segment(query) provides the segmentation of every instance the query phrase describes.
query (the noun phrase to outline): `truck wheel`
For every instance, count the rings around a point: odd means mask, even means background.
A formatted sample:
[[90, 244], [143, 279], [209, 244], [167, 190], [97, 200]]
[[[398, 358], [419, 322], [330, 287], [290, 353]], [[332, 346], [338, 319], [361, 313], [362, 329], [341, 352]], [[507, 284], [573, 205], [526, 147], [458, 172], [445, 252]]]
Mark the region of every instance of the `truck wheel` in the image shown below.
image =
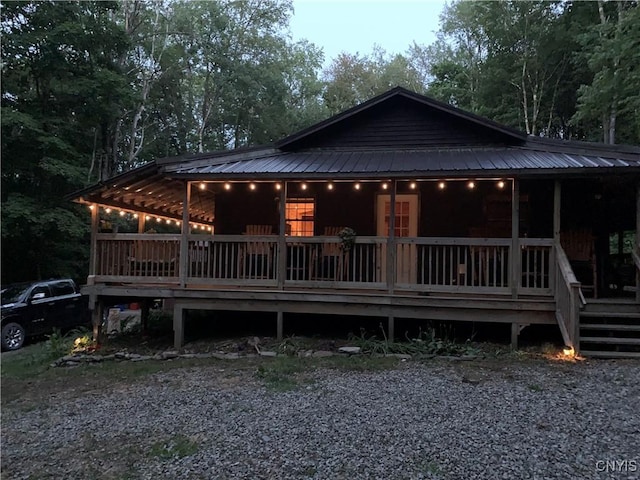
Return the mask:
[[19, 323], [11, 322], [2, 327], [1, 335], [1, 339], [0, 339], [2, 350], [17, 350], [23, 346], [25, 339], [25, 330]]

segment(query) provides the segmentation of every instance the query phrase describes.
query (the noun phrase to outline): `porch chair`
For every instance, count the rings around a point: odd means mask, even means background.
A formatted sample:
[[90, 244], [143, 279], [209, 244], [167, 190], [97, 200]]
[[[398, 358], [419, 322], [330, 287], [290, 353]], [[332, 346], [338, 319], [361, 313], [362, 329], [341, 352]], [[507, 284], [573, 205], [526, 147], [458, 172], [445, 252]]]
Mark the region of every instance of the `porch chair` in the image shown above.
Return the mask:
[[[245, 246], [242, 264], [243, 277], [246, 278], [262, 279], [269, 278], [272, 270], [272, 243], [263, 241], [248, 241]], [[273, 235], [273, 225], [256, 225], [246, 225], [245, 231], [242, 235], [253, 235], [258, 236], [269, 235]]]
[[582, 284], [582, 290], [593, 290], [593, 298], [597, 298], [598, 292], [598, 283], [597, 266], [595, 250], [595, 239], [590, 229], [576, 229], [561, 232], [560, 239], [560, 243], [566, 254], [577, 278]]
[[[318, 277], [323, 279], [336, 280], [343, 280], [344, 272], [343, 273], [345, 254], [337, 243], [323, 243], [320, 247], [320, 253], [318, 261]], [[328, 236], [335, 237], [346, 227], [324, 226], [323, 236]]]

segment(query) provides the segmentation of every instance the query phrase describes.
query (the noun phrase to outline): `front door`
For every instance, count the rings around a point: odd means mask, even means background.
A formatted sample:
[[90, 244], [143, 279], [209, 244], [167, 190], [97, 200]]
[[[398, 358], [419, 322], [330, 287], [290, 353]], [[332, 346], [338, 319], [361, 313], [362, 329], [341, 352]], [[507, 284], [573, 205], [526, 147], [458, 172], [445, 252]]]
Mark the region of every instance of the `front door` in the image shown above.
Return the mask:
[[[396, 196], [395, 215], [395, 238], [417, 237], [418, 215], [418, 194], [400, 194]], [[416, 267], [417, 263], [416, 246], [412, 244], [405, 244], [399, 243], [396, 252], [396, 283], [408, 283], [412, 284], [416, 282]], [[377, 201], [377, 236], [388, 236], [391, 205], [390, 195], [379, 195]], [[382, 257], [381, 261], [383, 276], [386, 271], [386, 255]]]

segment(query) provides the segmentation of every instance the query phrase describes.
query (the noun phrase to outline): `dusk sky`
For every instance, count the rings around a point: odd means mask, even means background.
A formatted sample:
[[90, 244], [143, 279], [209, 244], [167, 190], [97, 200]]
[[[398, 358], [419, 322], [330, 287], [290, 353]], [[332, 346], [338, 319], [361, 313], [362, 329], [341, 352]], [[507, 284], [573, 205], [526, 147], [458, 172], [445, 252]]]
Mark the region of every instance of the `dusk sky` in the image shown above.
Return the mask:
[[435, 33], [438, 29], [439, 16], [446, 3], [442, 0], [316, 0], [294, 0], [294, 14], [290, 22], [293, 39], [297, 40], [305, 38], [325, 50], [325, 66], [342, 51], [363, 55], [372, 53], [374, 44], [378, 44], [389, 53], [404, 53], [414, 41], [425, 46], [435, 41]]

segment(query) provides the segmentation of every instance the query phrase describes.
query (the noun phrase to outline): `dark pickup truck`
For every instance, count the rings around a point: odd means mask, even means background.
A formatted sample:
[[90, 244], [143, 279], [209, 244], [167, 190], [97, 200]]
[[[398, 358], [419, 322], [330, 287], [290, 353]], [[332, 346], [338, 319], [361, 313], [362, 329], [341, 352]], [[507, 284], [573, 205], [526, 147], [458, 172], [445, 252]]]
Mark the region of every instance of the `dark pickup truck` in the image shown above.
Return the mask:
[[65, 330], [80, 325], [89, 323], [89, 314], [87, 306], [87, 298], [82, 296], [74, 281], [69, 279], [57, 279], [29, 283], [13, 284], [1, 289], [1, 344], [2, 350], [15, 350], [21, 348], [27, 336], [43, 335], [50, 333], [55, 329]]

